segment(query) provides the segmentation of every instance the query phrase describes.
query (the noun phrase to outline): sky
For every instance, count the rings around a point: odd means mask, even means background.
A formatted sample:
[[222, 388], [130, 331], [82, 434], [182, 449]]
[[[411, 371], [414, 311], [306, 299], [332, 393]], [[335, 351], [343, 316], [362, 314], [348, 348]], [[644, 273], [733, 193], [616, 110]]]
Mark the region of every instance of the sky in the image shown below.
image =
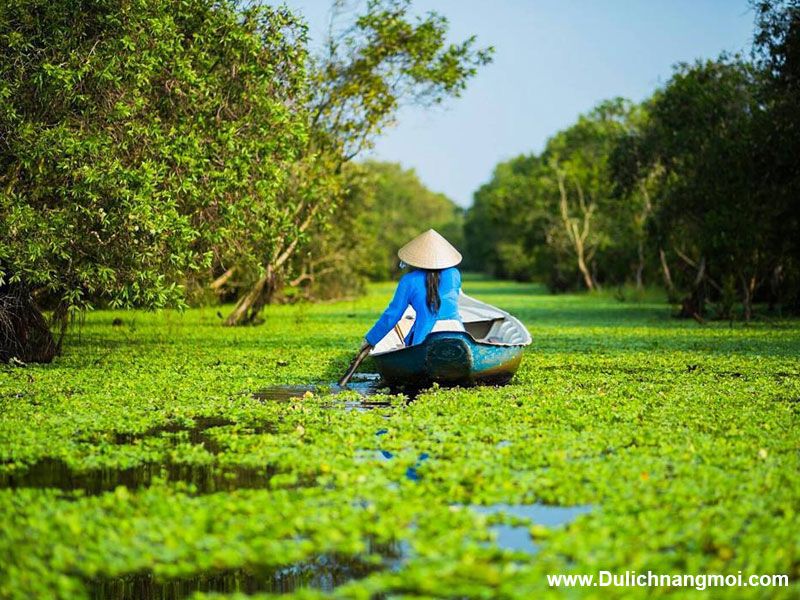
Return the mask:
[[[416, 171], [423, 183], [433, 190], [444, 193], [463, 207], [469, 206], [478, 187], [489, 180], [496, 164], [523, 153], [540, 152], [551, 135], [568, 126], [602, 100], [619, 96], [640, 102], [670, 78], [674, 64], [719, 56], [721, 51], [748, 54], [752, 39], [753, 15], [746, 0], [417, 0], [412, 3], [417, 14], [435, 11], [447, 17], [453, 42], [476, 34], [479, 44], [495, 46], [494, 62], [480, 71], [460, 98], [448, 100], [442, 108], [407, 107], [400, 111], [397, 124], [383, 135], [365, 158], [397, 162]], [[306, 16], [313, 49], [322, 45], [330, 16], [330, 0], [284, 0], [287, 5]]]

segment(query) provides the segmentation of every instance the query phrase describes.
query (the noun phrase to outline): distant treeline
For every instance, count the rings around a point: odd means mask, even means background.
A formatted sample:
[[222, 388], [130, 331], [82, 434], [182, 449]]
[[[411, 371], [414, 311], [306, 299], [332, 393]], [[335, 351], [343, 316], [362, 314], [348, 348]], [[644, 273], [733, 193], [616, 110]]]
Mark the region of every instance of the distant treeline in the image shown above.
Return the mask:
[[339, 298], [361, 294], [367, 281], [384, 281], [399, 276], [401, 272], [397, 250], [412, 238], [428, 228], [434, 228], [459, 247], [463, 247], [463, 220], [464, 210], [443, 194], [431, 191], [421, 182], [414, 171], [389, 162], [366, 161], [347, 164], [344, 169], [345, 188], [343, 201], [338, 205], [330, 220], [311, 233], [306, 253], [299, 256], [291, 271], [296, 275], [282, 291], [284, 298], [298, 295], [311, 299]]
[[498, 165], [490, 181], [477, 191], [464, 225], [469, 266], [503, 277], [545, 280], [553, 290], [594, 289], [604, 286], [663, 284], [687, 316], [701, 317], [709, 312], [728, 319], [742, 307], [743, 316], [749, 319], [755, 301], [794, 311], [800, 309], [800, 1], [756, 2], [756, 29], [750, 61], [736, 55], [678, 66], [670, 80], [641, 105], [619, 99], [603, 102], [568, 128], [552, 137], [541, 154], [523, 155]]

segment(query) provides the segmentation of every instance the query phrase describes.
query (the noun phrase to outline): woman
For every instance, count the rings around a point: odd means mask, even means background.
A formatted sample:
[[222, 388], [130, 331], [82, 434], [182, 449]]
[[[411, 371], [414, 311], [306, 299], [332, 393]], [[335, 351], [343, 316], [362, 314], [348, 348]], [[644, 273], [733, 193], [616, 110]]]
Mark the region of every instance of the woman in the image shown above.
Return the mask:
[[365, 337], [366, 341], [362, 349], [375, 347], [398, 323], [409, 305], [413, 307], [416, 314], [413, 326], [403, 341], [407, 346], [422, 343], [430, 332], [444, 330], [463, 330], [458, 309], [458, 298], [461, 286], [461, 274], [455, 267], [461, 262], [462, 256], [444, 237], [431, 228], [403, 246], [398, 252], [401, 263], [416, 268], [403, 276], [399, 282], [393, 299], [383, 314]]

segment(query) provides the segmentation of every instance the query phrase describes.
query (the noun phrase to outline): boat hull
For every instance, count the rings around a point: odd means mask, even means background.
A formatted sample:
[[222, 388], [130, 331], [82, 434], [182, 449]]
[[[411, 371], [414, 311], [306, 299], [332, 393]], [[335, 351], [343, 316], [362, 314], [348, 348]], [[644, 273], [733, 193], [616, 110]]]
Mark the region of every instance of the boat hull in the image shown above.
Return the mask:
[[467, 385], [488, 384], [501, 385], [510, 381], [519, 367], [524, 349], [524, 345], [493, 344], [478, 342], [467, 333], [459, 332], [436, 332], [428, 335], [423, 343], [390, 352], [373, 355], [377, 370], [385, 382], [392, 386], [424, 386], [436, 383], [443, 385]]

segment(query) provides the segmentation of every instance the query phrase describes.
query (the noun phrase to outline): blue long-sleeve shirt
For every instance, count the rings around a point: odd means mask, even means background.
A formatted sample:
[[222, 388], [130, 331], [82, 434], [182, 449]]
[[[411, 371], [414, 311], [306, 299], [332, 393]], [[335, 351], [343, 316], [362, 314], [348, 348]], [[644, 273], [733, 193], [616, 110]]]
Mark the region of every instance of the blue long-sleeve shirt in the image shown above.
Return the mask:
[[425, 274], [424, 270], [413, 270], [403, 276], [399, 282], [394, 297], [385, 311], [365, 337], [370, 345], [375, 346], [398, 322], [409, 305], [413, 307], [416, 313], [415, 321], [405, 340], [406, 345], [414, 345], [422, 342], [431, 331], [437, 320], [460, 319], [458, 308], [458, 298], [461, 286], [461, 275], [456, 267], [441, 270], [439, 288], [441, 304], [438, 312], [433, 313], [428, 306], [426, 297]]

